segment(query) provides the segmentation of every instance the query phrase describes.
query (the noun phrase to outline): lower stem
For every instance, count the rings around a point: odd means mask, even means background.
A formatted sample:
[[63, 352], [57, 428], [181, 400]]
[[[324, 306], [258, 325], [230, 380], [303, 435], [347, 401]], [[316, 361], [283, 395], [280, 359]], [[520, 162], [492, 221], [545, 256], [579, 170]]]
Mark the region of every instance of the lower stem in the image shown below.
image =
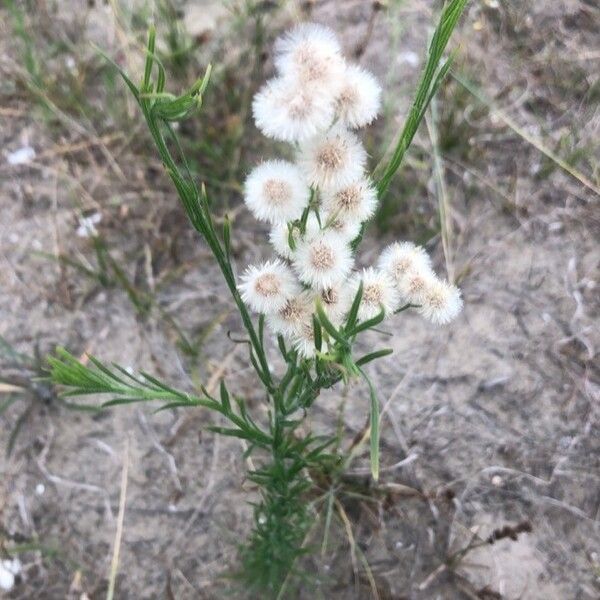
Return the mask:
[[271, 463], [257, 472], [262, 497], [254, 512], [254, 527], [247, 544], [242, 549], [242, 578], [252, 592], [260, 592], [264, 598], [276, 598], [282, 586], [292, 571], [294, 563], [302, 552], [302, 546], [309, 524], [309, 513], [305, 497], [305, 493], [309, 486], [308, 480], [302, 475], [295, 460], [282, 455], [278, 448], [274, 447]]

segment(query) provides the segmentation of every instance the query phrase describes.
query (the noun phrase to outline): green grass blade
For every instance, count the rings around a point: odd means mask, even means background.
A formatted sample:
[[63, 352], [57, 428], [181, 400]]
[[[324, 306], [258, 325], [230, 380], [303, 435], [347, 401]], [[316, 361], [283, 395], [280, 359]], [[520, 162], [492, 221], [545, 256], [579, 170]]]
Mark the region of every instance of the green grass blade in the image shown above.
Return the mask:
[[409, 113], [392, 155], [377, 182], [377, 190], [380, 199], [385, 195], [393, 177], [399, 168], [424, 116], [429, 103], [448, 71], [450, 66], [449, 60], [440, 68], [440, 62], [450, 37], [455, 28], [468, 0], [451, 0], [443, 10], [437, 27], [432, 38], [428, 53], [427, 62], [420, 81]]

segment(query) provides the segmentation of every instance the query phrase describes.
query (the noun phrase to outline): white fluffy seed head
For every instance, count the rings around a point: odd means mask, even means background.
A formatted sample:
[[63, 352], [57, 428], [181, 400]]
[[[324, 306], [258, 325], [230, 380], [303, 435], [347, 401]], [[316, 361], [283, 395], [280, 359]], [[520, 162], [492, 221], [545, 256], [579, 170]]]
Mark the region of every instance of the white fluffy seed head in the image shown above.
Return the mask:
[[317, 351], [315, 346], [312, 316], [310, 319], [301, 324], [300, 328], [291, 336], [291, 340], [294, 347], [301, 357], [310, 359], [315, 356]]
[[290, 339], [299, 333], [303, 324], [311, 320], [314, 307], [314, 302], [312, 294], [308, 291], [304, 291], [288, 299], [281, 309], [271, 314], [267, 315], [267, 324], [274, 333], [281, 334]]
[[397, 289], [390, 277], [384, 272], [373, 267], [369, 267], [354, 275], [351, 282], [352, 294], [352, 299], [354, 299], [361, 281], [363, 285], [362, 297], [358, 313], [358, 318], [364, 321], [372, 318], [378, 315], [382, 308], [387, 316], [392, 314], [398, 308], [399, 302], [399, 294]]
[[429, 269], [412, 269], [405, 273], [404, 275], [396, 285], [403, 303], [409, 303], [415, 305], [423, 305], [425, 291], [430, 289], [436, 279], [435, 274]]
[[[269, 240], [277, 254], [286, 259], [291, 260], [295, 251], [289, 246], [290, 238], [288, 223], [285, 222], [274, 225], [269, 235]], [[311, 212], [307, 219], [305, 232], [303, 236], [300, 235], [300, 230], [295, 226], [292, 231], [292, 237], [296, 245], [303, 239], [309, 239], [318, 234], [320, 230], [320, 226], [315, 214]]]
[[439, 279], [435, 278], [429, 282], [425, 290], [421, 295], [421, 304], [419, 311], [425, 318], [436, 324], [446, 324], [457, 316], [462, 308], [462, 301], [460, 291], [457, 287]]
[[300, 217], [310, 198], [310, 190], [297, 167], [291, 163], [281, 160], [271, 160], [263, 163], [254, 169], [247, 178], [244, 187], [244, 199], [249, 209], [257, 219], [271, 223], [279, 223], [296, 219]]
[[378, 268], [387, 273], [397, 286], [400, 286], [403, 280], [409, 272], [417, 274], [421, 273], [425, 275], [431, 274], [431, 262], [429, 256], [421, 246], [417, 246], [411, 242], [397, 242], [386, 247], [380, 256], [377, 264]]
[[310, 138], [301, 144], [298, 159], [298, 163], [310, 185], [317, 186], [323, 190], [338, 189], [359, 179], [363, 174], [367, 157], [365, 149], [354, 134], [339, 126], [334, 126], [328, 131], [320, 135]]
[[335, 115], [333, 98], [320, 89], [303, 88], [286, 78], [278, 78], [270, 81], [256, 94], [253, 100], [253, 113], [256, 125], [265, 136], [281, 141], [296, 142], [307, 139], [330, 126]]
[[343, 322], [350, 309], [353, 299], [351, 286], [346, 281], [331, 287], [326, 288], [317, 293], [316, 297], [320, 300], [322, 306], [328, 318], [335, 326], [339, 327]]
[[321, 210], [320, 213], [321, 221], [324, 229], [332, 231], [336, 233], [349, 242], [352, 242], [359, 235], [361, 228], [361, 222], [359, 221], [343, 217], [325, 210]]
[[292, 259], [294, 267], [301, 281], [317, 290], [332, 287], [344, 280], [352, 267], [353, 260], [351, 250], [346, 239], [332, 231], [325, 230], [310, 239], [304, 240], [299, 243]]
[[288, 300], [301, 292], [301, 287], [290, 268], [279, 260], [271, 260], [259, 266], [249, 266], [241, 278], [241, 282], [238, 288], [245, 303], [258, 313], [271, 314], [280, 310]]
[[382, 90], [374, 76], [357, 65], [347, 65], [345, 74], [344, 82], [336, 99], [336, 113], [343, 124], [351, 129], [361, 128], [372, 123], [380, 111]]
[[341, 219], [346, 220], [356, 221], [360, 223], [371, 217], [374, 213], [377, 207], [377, 193], [375, 189], [367, 178], [363, 177], [356, 181], [338, 188], [327, 190], [323, 193], [322, 202], [324, 208], [329, 214], [338, 215]]
[[279, 38], [275, 44], [275, 65], [281, 75], [302, 86], [317, 86], [323, 91], [327, 91], [333, 97], [339, 92], [343, 84], [346, 66], [341, 51], [340, 45], [335, 34], [330, 28], [312, 23], [305, 23], [299, 25]]

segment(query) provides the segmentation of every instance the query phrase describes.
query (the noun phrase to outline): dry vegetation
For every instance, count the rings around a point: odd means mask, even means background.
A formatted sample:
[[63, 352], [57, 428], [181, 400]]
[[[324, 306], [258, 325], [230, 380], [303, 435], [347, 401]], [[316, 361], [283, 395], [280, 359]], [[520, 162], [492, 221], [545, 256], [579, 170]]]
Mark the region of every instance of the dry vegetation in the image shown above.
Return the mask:
[[[366, 138], [370, 155], [379, 157], [406, 112], [437, 3], [412, 1], [227, 2], [221, 2], [13, 1], [0, 7], [0, 336], [0, 555], [17, 552], [23, 567], [9, 598], [105, 598], [126, 468], [127, 493], [115, 598], [222, 598], [235, 583], [225, 579], [251, 515], [240, 445], [203, 430], [207, 416], [202, 410], [153, 414], [150, 407], [85, 412], [61, 400], [43, 380], [44, 355], [60, 343], [81, 357], [88, 352], [155, 373], [185, 388], [216, 387], [223, 374], [259, 413], [260, 398], [243, 350], [233, 342], [240, 328], [215, 269], [185, 219], [130, 98], [91, 41], [135, 74], [148, 21], [156, 14], [163, 61], [183, 89], [213, 61], [214, 75], [202, 114], [184, 123], [180, 130], [199, 176], [211, 188], [218, 214], [230, 213], [239, 232], [233, 250], [240, 267], [267, 253], [262, 230], [240, 205], [239, 181], [256, 160], [272, 151], [248, 118], [248, 99], [272, 68], [268, 50], [277, 33], [304, 12], [338, 30], [347, 50], [376, 72], [387, 88], [385, 113]], [[589, 0], [510, 3], [484, 0], [472, 2], [452, 43], [460, 46], [459, 61], [438, 97], [365, 243], [364, 260], [368, 263], [382, 239], [401, 237], [424, 243], [464, 290], [465, 314], [442, 332], [407, 314], [395, 320], [394, 354], [371, 371], [383, 402], [382, 482], [370, 484], [367, 455], [354, 463], [341, 490], [328, 490], [331, 522], [321, 513], [308, 542], [315, 547], [299, 597], [419, 599], [592, 599], [600, 596], [600, 371], [599, 367], [600, 163], [599, 7]], [[366, 390], [356, 385], [343, 397], [327, 394], [316, 404], [315, 429], [343, 424], [345, 448], [357, 442], [364, 425]], [[93, 223], [99, 236], [87, 235], [86, 224]]]

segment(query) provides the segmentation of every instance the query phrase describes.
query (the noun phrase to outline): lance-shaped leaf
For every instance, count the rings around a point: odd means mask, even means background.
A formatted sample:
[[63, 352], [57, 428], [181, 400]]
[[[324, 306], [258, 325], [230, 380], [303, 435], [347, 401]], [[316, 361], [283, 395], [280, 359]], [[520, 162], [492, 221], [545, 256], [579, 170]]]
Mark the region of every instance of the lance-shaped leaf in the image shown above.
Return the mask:
[[331, 322], [328, 318], [324, 310], [320, 299], [317, 299], [316, 304], [316, 309], [319, 321], [325, 331], [339, 343], [345, 348], [349, 347], [347, 340], [341, 332], [337, 330], [335, 326]]
[[381, 350], [372, 352], [358, 359], [355, 364], [359, 367], [379, 358], [385, 357], [393, 353], [393, 349], [383, 349]]
[[359, 368], [361, 374], [367, 383], [369, 388], [370, 402], [370, 455], [371, 473], [376, 482], [379, 478], [379, 440], [380, 436], [379, 427], [379, 403], [375, 389], [370, 379], [363, 370]]
[[347, 317], [345, 329], [346, 331], [350, 330], [354, 328], [357, 320], [358, 311], [362, 300], [363, 290], [363, 283], [362, 279], [361, 279], [355, 296], [349, 312]]
[[360, 323], [351, 330], [347, 332], [349, 336], [355, 336], [359, 333], [366, 330], [374, 327], [383, 321], [385, 317], [385, 311], [382, 307], [379, 313], [374, 317]]

